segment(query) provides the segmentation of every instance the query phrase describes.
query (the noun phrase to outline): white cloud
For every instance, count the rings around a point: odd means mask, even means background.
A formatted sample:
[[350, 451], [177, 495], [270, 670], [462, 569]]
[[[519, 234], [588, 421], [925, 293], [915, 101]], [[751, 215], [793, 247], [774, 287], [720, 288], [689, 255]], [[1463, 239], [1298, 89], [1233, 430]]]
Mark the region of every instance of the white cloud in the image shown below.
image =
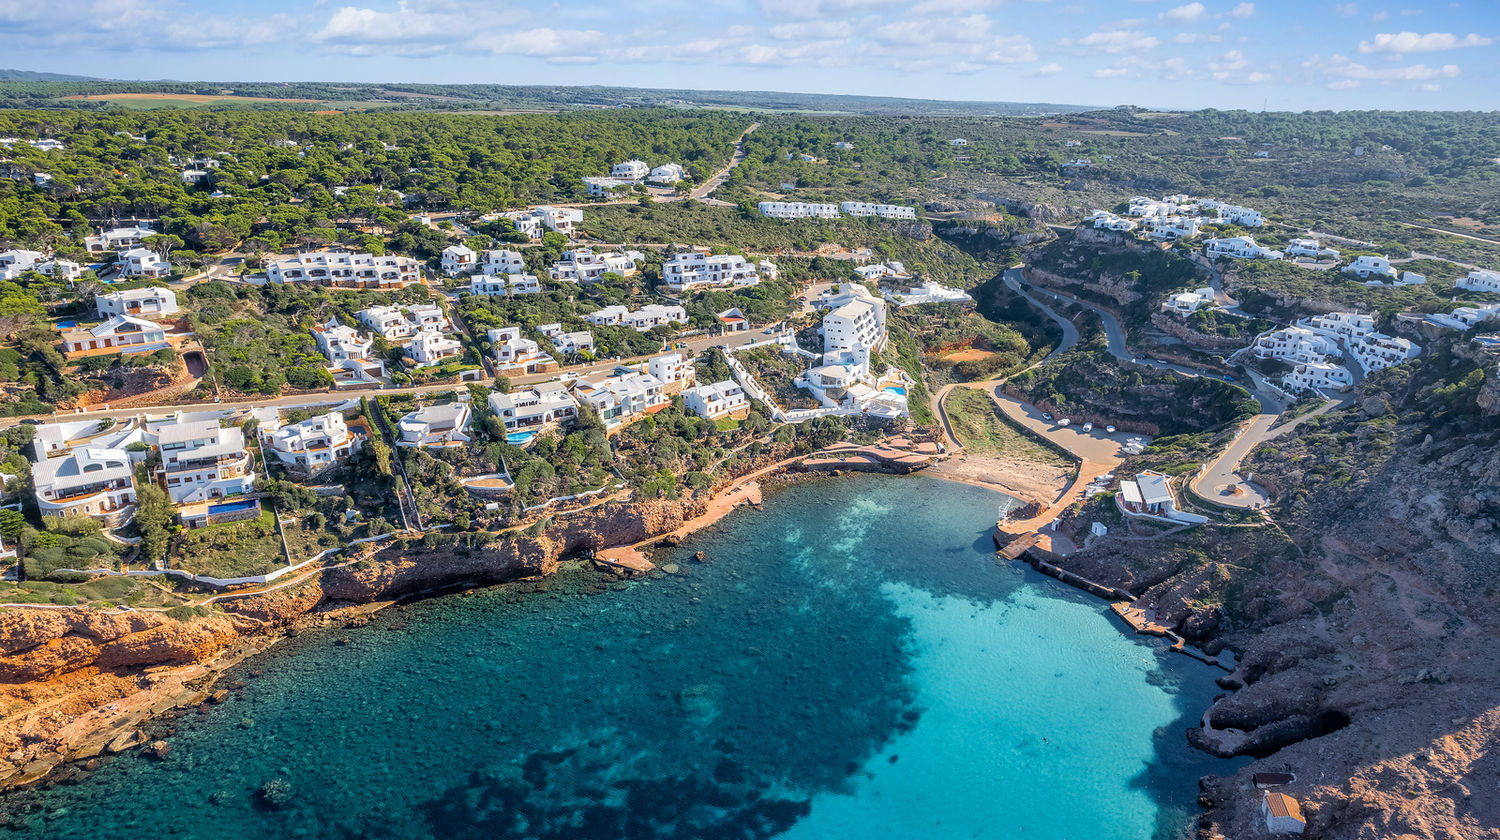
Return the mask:
[[1453, 64], [1434, 66], [1423, 64], [1400, 66], [1374, 67], [1353, 61], [1343, 55], [1334, 55], [1326, 60], [1316, 56], [1302, 63], [1302, 67], [1315, 79], [1324, 79], [1330, 77], [1361, 82], [1427, 81], [1437, 79], [1457, 77], [1461, 75], [1461, 68]]
[[847, 21], [806, 21], [802, 22], [781, 24], [771, 27], [769, 32], [772, 37], [781, 40], [799, 41], [847, 38], [852, 34], [853, 28]]
[[1142, 52], [1152, 50], [1161, 43], [1156, 37], [1147, 35], [1140, 31], [1128, 29], [1110, 29], [1096, 32], [1077, 40], [1063, 39], [1060, 43], [1064, 46], [1081, 48], [1087, 51], [1114, 54], [1129, 52]]
[[1388, 53], [1399, 54], [1440, 51], [1462, 48], [1489, 46], [1495, 42], [1493, 38], [1480, 36], [1474, 33], [1461, 37], [1451, 33], [1436, 33], [1420, 34], [1413, 32], [1406, 31], [1398, 33], [1382, 33], [1375, 35], [1373, 41], [1362, 41], [1357, 49], [1362, 53]]
[[901, 0], [760, 0], [760, 9], [770, 20], [777, 20], [786, 18], [799, 19], [821, 19], [825, 18], [846, 19], [856, 13], [898, 5]]
[[1032, 75], [1040, 77], [1054, 76], [1060, 74], [1063, 68], [1059, 63], [1053, 62], [1037, 68]]
[[403, 2], [395, 12], [382, 12], [367, 8], [343, 7], [336, 11], [314, 38], [321, 41], [369, 43], [378, 42], [419, 40], [443, 33], [443, 19], [437, 15], [411, 9]]
[[1358, 6], [1354, 3], [1336, 4], [1333, 8], [1336, 14], [1345, 17], [1352, 17], [1358, 14]]
[[1160, 19], [1175, 23], [1191, 23], [1202, 19], [1206, 13], [1206, 7], [1200, 2], [1193, 2], [1170, 9], [1161, 14]]
[[1228, 13], [1230, 17], [1243, 18], [1247, 18], [1253, 16], [1256, 10], [1256, 5], [1252, 2], [1241, 2]]
[[1178, 44], [1216, 43], [1222, 41], [1222, 36], [1218, 34], [1195, 32], [1179, 32], [1172, 37], [1172, 42]]
[[1442, 87], [1439, 83], [1424, 83], [1419, 85], [1419, 89], [1426, 92], [1436, 92], [1441, 91]]

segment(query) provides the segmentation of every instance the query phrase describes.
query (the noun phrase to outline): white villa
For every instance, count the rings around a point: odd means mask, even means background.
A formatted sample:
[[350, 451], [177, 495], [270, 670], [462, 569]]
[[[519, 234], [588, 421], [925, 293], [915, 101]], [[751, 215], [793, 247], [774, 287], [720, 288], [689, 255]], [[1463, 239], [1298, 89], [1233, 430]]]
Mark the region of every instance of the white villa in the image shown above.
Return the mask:
[[970, 143], [967, 139], [959, 138], [955, 138], [948, 141], [950, 146], [959, 147], [966, 146]]
[[576, 282], [592, 282], [608, 271], [627, 278], [638, 273], [640, 263], [644, 261], [644, 255], [638, 251], [596, 253], [590, 250], [574, 249], [563, 253], [561, 260], [549, 268], [549, 275], [553, 281]]
[[646, 332], [656, 327], [676, 323], [685, 324], [689, 321], [684, 308], [679, 305], [667, 305], [649, 304], [634, 312], [622, 305], [612, 305], [585, 316], [584, 320], [592, 324], [604, 326], [627, 326], [640, 332]]
[[1258, 245], [1252, 236], [1238, 236], [1234, 237], [1209, 239], [1205, 244], [1205, 254], [1211, 258], [1224, 257], [1239, 259], [1258, 259], [1281, 260], [1284, 256], [1283, 252]]
[[398, 422], [399, 438], [396, 445], [404, 447], [438, 447], [457, 446], [470, 440], [467, 433], [471, 417], [471, 409], [467, 401], [456, 401], [442, 404], [425, 406], [400, 418]]
[[358, 331], [339, 322], [333, 317], [322, 326], [314, 326], [311, 330], [318, 348], [334, 367], [340, 367], [345, 361], [357, 361], [362, 362], [368, 359], [373, 343], [373, 339]]
[[595, 380], [581, 379], [574, 383], [573, 393], [579, 404], [593, 407], [607, 426], [614, 427], [643, 414], [653, 412], [669, 404], [663, 383], [650, 373], [628, 372]]
[[45, 276], [66, 280], [70, 282], [78, 280], [82, 273], [82, 268], [78, 263], [63, 259], [56, 258], [33, 265], [31, 270]]
[[608, 177], [588, 176], [583, 178], [588, 196], [603, 197], [615, 191], [631, 186], [631, 182]]
[[160, 278], [169, 276], [171, 272], [171, 264], [155, 252], [145, 248], [138, 247], [119, 252], [117, 264], [122, 276]]
[[1252, 352], [1257, 358], [1276, 359], [1293, 363], [1322, 362], [1328, 358], [1340, 356], [1338, 344], [1333, 338], [1306, 328], [1293, 326], [1267, 332], [1258, 337], [1252, 347]]
[[179, 310], [175, 293], [170, 289], [162, 287], [139, 288], [95, 296], [95, 307], [100, 316], [106, 318], [117, 315], [150, 318], [162, 318], [177, 314]]
[[1231, 223], [1245, 227], [1261, 227], [1264, 223], [1263, 215], [1258, 211], [1249, 208], [1217, 201], [1212, 199], [1203, 199], [1198, 202], [1200, 208], [1212, 210], [1217, 210], [1219, 221]]
[[1165, 241], [1171, 241], [1195, 237], [1200, 233], [1203, 221], [1200, 217], [1189, 216], [1150, 217], [1143, 222], [1146, 226], [1146, 235], [1150, 238]]
[[101, 254], [112, 251], [118, 251], [140, 246], [145, 238], [159, 233], [148, 226], [138, 225], [138, 226], [114, 228], [85, 238], [85, 246], [91, 254]]
[[1287, 255], [1294, 257], [1310, 257], [1320, 261], [1326, 259], [1337, 261], [1340, 257], [1340, 252], [1336, 249], [1322, 247], [1318, 240], [1309, 238], [1295, 238], [1289, 241], [1286, 251]]
[[1421, 355], [1421, 348], [1405, 338], [1385, 336], [1378, 333], [1374, 333], [1365, 337], [1350, 348], [1351, 354], [1367, 374], [1405, 363]]
[[1375, 275], [1384, 275], [1394, 278], [1399, 274], [1387, 258], [1370, 255], [1361, 255], [1344, 268], [1344, 272], [1354, 274], [1363, 279], [1367, 279]]
[[405, 313], [400, 307], [391, 305], [369, 307], [357, 313], [359, 321], [389, 342], [403, 342], [411, 338], [417, 331], [417, 325], [408, 319]]
[[479, 257], [479, 267], [485, 275], [503, 274], [524, 274], [526, 268], [523, 255], [517, 251], [506, 249], [497, 249], [484, 251]]
[[1093, 228], [1124, 232], [1134, 231], [1138, 224], [1131, 219], [1125, 218], [1104, 210], [1098, 210], [1091, 216]]
[[571, 237], [575, 225], [582, 222], [583, 210], [573, 208], [558, 208], [550, 206], [539, 206], [529, 210], [506, 214], [515, 224], [518, 231], [533, 240], [540, 239], [543, 228]]
[[1334, 312], [1325, 315], [1305, 318], [1298, 322], [1299, 326], [1342, 340], [1354, 339], [1375, 333], [1374, 317], [1352, 312]]
[[567, 354], [586, 352], [592, 353], [594, 349], [594, 341], [592, 333], [588, 331], [578, 331], [568, 332], [564, 331], [559, 323], [538, 325], [537, 329], [540, 333], [547, 337], [558, 351]]
[[672, 184], [686, 179], [686, 174], [682, 166], [674, 163], [664, 163], [652, 169], [646, 180], [653, 183], [662, 184]]
[[1344, 390], [1353, 385], [1353, 378], [1349, 371], [1341, 365], [1315, 362], [1297, 363], [1295, 370], [1283, 376], [1282, 385], [1286, 390], [1296, 392], [1306, 390]]
[[1481, 269], [1472, 269], [1466, 277], [1457, 281], [1456, 287], [1473, 291], [1500, 293], [1500, 272]]
[[884, 345], [886, 337], [886, 305], [884, 300], [875, 296], [864, 287], [857, 284], [843, 283], [836, 291], [831, 289], [823, 295], [822, 305], [832, 309], [823, 319], [820, 330], [824, 343], [824, 354], [848, 350], [863, 349], [870, 353], [876, 352]]
[[1202, 522], [1207, 520], [1203, 517], [1179, 511], [1168, 475], [1149, 470], [1138, 473], [1134, 479], [1122, 481], [1116, 499], [1117, 507], [1124, 513], [1131, 516], [1159, 518], [1182, 522]]
[[757, 285], [760, 281], [756, 266], [739, 254], [711, 255], [698, 251], [675, 254], [662, 267], [662, 276], [669, 289], [679, 292], [705, 286], [724, 286], [745, 287]]
[[619, 181], [637, 182], [645, 179], [651, 172], [650, 167], [645, 163], [639, 160], [630, 160], [615, 165], [611, 168], [610, 177]]
[[367, 253], [333, 252], [303, 252], [294, 256], [270, 261], [266, 269], [267, 280], [274, 283], [316, 282], [325, 285], [350, 288], [394, 289], [420, 282], [422, 264], [413, 258], [391, 255], [377, 256]]
[[748, 409], [748, 400], [741, 386], [732, 379], [719, 382], [690, 388], [683, 392], [685, 407], [696, 415], [708, 419], [718, 419]]
[[1466, 331], [1480, 324], [1491, 320], [1500, 319], [1500, 303], [1492, 303], [1479, 306], [1466, 306], [1458, 307], [1446, 314], [1436, 314], [1428, 315], [1425, 320], [1437, 326], [1462, 330]]
[[21, 249], [14, 249], [0, 252], [0, 279], [13, 280], [17, 278], [25, 271], [33, 270], [39, 261], [43, 259], [45, 255], [40, 252]]
[[108, 349], [123, 353], [136, 353], [157, 350], [168, 346], [165, 331], [158, 323], [130, 316], [114, 315], [104, 322], [91, 328], [67, 330], [61, 336], [65, 352], [70, 354]]
[[426, 367], [435, 365], [460, 356], [463, 352], [463, 346], [461, 342], [444, 334], [441, 329], [431, 326], [426, 326], [419, 329], [406, 349], [407, 356], [415, 362], [417, 367]]
[[1370, 279], [1364, 281], [1365, 286], [1384, 286], [1399, 287], [1421, 285], [1427, 282], [1427, 277], [1410, 271], [1403, 271], [1398, 278], [1391, 275], [1378, 274], [1372, 275]]
[[904, 264], [898, 261], [891, 261], [887, 263], [878, 263], [856, 267], [854, 272], [864, 281], [878, 280], [886, 277], [903, 278], [908, 276]]
[[525, 431], [552, 423], [570, 420], [577, 416], [578, 403], [563, 384], [556, 382], [540, 383], [528, 389], [508, 393], [492, 392], [488, 398], [489, 408], [502, 422], [509, 431]]
[[447, 246], [441, 253], [441, 269], [445, 275], [452, 277], [473, 271], [477, 263], [477, 255], [472, 249], [462, 244]]
[[1170, 296], [1162, 303], [1162, 311], [1183, 316], [1190, 314], [1206, 307], [1212, 307], [1215, 303], [1215, 295], [1211, 288], [1206, 287], [1191, 291], [1183, 291]]
[[133, 481], [133, 464], [126, 450], [96, 447], [81, 447], [67, 454], [40, 460], [31, 469], [38, 507], [43, 517], [89, 516], [111, 527], [127, 522], [133, 512], [136, 497]]
[[265, 435], [267, 453], [295, 472], [311, 475], [333, 465], [353, 452], [359, 441], [350, 432], [340, 411], [333, 411], [326, 414], [312, 417], [300, 422], [283, 426]]
[[873, 216], [890, 219], [915, 219], [918, 215], [915, 207], [863, 202], [846, 201], [840, 204], [841, 211], [845, 214], [856, 217], [864, 217]]
[[948, 287], [929, 280], [918, 286], [899, 291], [891, 289], [884, 290], [883, 295], [887, 301], [894, 303], [899, 308], [932, 303], [965, 303], [972, 302], [972, 297], [966, 292]]
[[834, 219], [839, 217], [839, 209], [838, 205], [797, 202], [763, 201], [758, 204], [759, 212], [766, 217], [781, 219], [796, 219], [811, 218]]
[[243, 432], [239, 427], [222, 428], [216, 419], [190, 419], [178, 413], [156, 422], [151, 430], [156, 435], [162, 461], [159, 473], [173, 503], [179, 505], [198, 503], [249, 492], [254, 489], [255, 473], [251, 454], [246, 450]]
[[512, 371], [524, 373], [539, 373], [557, 368], [557, 364], [551, 355], [542, 351], [536, 341], [523, 336], [521, 327], [511, 326], [488, 330], [487, 337], [491, 343], [497, 369], [501, 371]]
[[499, 273], [495, 274], [475, 274], [470, 277], [469, 292], [474, 295], [497, 296], [510, 296], [526, 294], [538, 294], [543, 290], [540, 281], [536, 276], [528, 274], [518, 274]]
[[653, 357], [647, 361], [646, 371], [662, 383], [668, 393], [676, 393], [695, 381], [696, 372], [691, 360], [680, 354], [674, 353]]

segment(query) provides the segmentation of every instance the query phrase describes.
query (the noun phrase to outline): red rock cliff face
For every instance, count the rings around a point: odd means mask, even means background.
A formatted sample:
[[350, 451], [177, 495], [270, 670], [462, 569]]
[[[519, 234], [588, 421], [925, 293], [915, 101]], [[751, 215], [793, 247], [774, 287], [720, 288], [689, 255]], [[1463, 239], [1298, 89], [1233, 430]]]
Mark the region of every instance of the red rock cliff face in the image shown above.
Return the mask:
[[138, 667], [193, 662], [212, 655], [237, 636], [235, 628], [228, 619], [214, 618], [185, 623], [158, 614], [141, 612], [110, 614], [80, 608], [76, 610], [23, 610], [0, 614], [0, 682], [19, 683], [42, 680], [92, 665], [102, 668]]

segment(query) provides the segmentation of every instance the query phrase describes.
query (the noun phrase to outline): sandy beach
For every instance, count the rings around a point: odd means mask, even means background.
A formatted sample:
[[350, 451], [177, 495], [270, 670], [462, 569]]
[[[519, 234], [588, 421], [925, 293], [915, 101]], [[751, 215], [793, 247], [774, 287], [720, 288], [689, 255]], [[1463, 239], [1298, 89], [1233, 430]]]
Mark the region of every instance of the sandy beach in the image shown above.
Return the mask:
[[976, 455], [961, 453], [938, 462], [928, 469], [927, 473], [931, 476], [1001, 491], [1025, 502], [1034, 502], [1045, 508], [1053, 504], [1070, 483], [1074, 472], [1070, 469], [1026, 459]]

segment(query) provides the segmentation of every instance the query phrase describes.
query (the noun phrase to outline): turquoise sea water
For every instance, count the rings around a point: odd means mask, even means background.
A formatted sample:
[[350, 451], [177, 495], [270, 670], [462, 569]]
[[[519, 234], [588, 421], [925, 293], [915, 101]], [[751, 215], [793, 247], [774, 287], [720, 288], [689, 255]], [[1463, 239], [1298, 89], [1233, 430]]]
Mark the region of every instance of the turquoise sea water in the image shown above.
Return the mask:
[[0, 798], [1, 836], [63, 838], [218, 837], [579, 838], [1164, 838], [1180, 836], [1194, 811], [1197, 777], [1230, 766], [1190, 750], [1182, 734], [1215, 692], [1210, 668], [1121, 633], [1103, 603], [993, 556], [989, 533], [1003, 495], [934, 479], [873, 476], [808, 482], [768, 495], [765, 512], [739, 511], [663, 559], [686, 572], [619, 586], [576, 564], [548, 581], [426, 601], [379, 614], [369, 627], [302, 634], [234, 673], [231, 699], [173, 722], [166, 759], [121, 755], [75, 783]]

